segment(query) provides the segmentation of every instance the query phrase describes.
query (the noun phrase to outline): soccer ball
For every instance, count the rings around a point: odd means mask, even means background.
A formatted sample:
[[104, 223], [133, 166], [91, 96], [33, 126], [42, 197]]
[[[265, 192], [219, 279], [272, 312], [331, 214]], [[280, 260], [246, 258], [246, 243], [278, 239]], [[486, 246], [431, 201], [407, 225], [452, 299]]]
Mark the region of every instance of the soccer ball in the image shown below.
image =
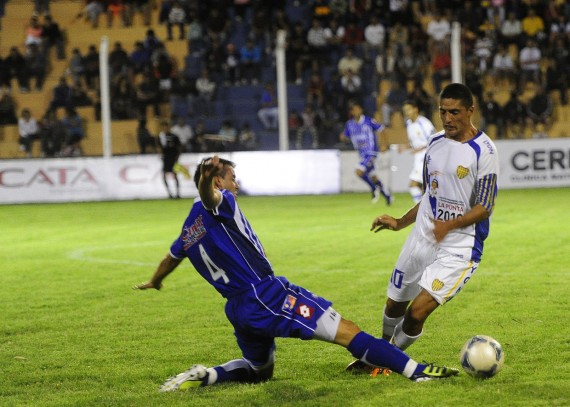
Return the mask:
[[470, 375], [476, 378], [485, 379], [490, 378], [497, 374], [502, 368], [504, 361], [504, 352], [500, 343], [491, 337], [483, 335], [476, 335], [469, 339], [464, 345], [460, 353], [460, 363], [464, 370]]

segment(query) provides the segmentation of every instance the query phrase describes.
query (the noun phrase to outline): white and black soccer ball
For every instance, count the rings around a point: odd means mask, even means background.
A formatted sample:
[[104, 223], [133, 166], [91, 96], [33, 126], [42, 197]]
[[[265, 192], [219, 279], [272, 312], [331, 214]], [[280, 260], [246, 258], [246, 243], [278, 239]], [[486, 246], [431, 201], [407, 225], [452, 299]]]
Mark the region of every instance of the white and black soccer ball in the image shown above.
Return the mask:
[[502, 368], [504, 361], [504, 352], [499, 342], [490, 336], [482, 335], [477, 335], [470, 338], [464, 345], [460, 353], [460, 363], [464, 370], [470, 375], [476, 378], [485, 379], [495, 376]]

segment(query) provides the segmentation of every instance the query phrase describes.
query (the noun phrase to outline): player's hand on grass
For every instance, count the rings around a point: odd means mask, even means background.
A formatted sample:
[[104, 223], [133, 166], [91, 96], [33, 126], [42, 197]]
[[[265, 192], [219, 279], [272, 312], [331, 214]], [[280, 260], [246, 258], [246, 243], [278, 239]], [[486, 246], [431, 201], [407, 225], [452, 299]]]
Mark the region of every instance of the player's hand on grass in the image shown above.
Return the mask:
[[384, 229], [393, 230], [398, 230], [398, 223], [396, 219], [388, 215], [382, 215], [375, 218], [373, 222], [370, 230], [376, 233]]

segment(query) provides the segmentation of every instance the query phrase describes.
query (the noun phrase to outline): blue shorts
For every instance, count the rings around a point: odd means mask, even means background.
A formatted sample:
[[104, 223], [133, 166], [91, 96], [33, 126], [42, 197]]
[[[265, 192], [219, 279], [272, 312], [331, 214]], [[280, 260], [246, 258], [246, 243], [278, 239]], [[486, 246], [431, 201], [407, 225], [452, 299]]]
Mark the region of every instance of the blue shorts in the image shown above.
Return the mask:
[[360, 162], [358, 166], [358, 168], [364, 172], [365, 174], [369, 174], [375, 170], [375, 161], [377, 157], [372, 155], [368, 155], [364, 157], [363, 157]]
[[315, 295], [309, 291], [293, 284], [283, 277], [270, 276], [265, 278], [243, 294], [228, 299], [225, 308], [227, 317], [234, 327], [238, 344], [245, 358], [255, 365], [262, 365], [267, 361], [275, 348], [274, 337], [283, 337], [300, 338], [305, 340], [313, 338], [318, 320], [331, 305], [330, 301]]

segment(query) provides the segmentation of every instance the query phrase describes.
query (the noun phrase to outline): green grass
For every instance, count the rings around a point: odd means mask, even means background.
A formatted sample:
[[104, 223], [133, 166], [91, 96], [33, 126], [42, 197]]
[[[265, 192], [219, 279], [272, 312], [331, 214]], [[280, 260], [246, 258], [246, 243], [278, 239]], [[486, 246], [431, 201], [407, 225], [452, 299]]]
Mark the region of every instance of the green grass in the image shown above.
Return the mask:
[[[347, 374], [343, 369], [353, 358], [343, 348], [315, 341], [278, 339], [277, 362], [273, 381], [258, 385], [219, 385], [187, 393], [158, 394], [157, 388], [166, 378], [197, 362], [212, 366], [240, 356], [230, 327], [223, 312], [224, 300], [185, 263], [166, 280], [163, 291], [132, 291], [131, 285], [147, 280], [177, 234], [191, 200], [0, 206], [0, 256], [2, 263], [0, 286], [0, 406], [176, 406], [180, 405], [309, 406], [406, 406], [429, 405], [456, 406], [566, 406], [570, 404], [570, 347], [568, 324], [570, 243], [568, 206], [570, 189], [501, 191], [481, 267], [459, 296], [429, 317], [423, 337], [408, 351], [413, 358], [458, 366], [458, 350], [474, 334], [490, 334], [502, 343], [507, 356], [502, 373], [488, 381], [476, 381], [465, 375], [441, 382], [413, 383], [395, 374], [380, 378]], [[408, 196], [400, 193], [393, 209], [370, 205], [367, 193], [332, 196], [271, 197], [240, 197], [240, 204], [262, 241], [276, 272], [334, 302], [334, 308], [369, 332], [378, 336], [387, 280], [408, 231], [372, 233], [368, 230], [374, 217], [385, 212], [399, 216], [412, 203]]]

